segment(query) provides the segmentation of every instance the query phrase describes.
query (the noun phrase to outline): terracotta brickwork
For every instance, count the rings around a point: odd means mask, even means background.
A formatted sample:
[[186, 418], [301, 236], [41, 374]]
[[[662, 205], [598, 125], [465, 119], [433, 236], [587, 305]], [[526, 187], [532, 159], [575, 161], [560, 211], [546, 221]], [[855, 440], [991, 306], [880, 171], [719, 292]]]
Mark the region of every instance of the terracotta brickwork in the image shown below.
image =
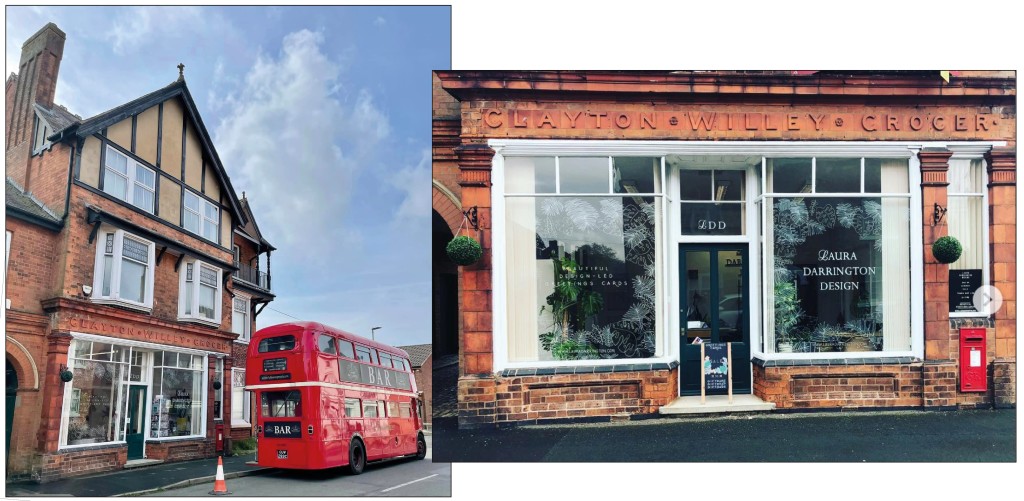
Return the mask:
[[1016, 364], [1014, 359], [998, 359], [993, 362], [992, 366], [994, 394], [994, 406], [997, 408], [1015, 408], [1016, 400]]
[[40, 469], [33, 474], [32, 478], [41, 482], [46, 482], [68, 477], [93, 474], [120, 468], [127, 460], [127, 446], [119, 445], [112, 445], [91, 449], [43, 455]]
[[[480, 233], [471, 233], [483, 243], [484, 256], [478, 263], [460, 268], [460, 340], [459, 425], [478, 425], [513, 420], [533, 420], [547, 410], [525, 408], [520, 395], [508, 390], [506, 380], [493, 374], [492, 254], [490, 229], [492, 139], [789, 141], [1006, 141], [987, 155], [991, 283], [1002, 291], [1003, 304], [986, 332], [991, 375], [989, 393], [959, 392], [959, 331], [950, 324], [948, 267], [931, 256], [931, 243], [948, 233], [948, 221], [933, 222], [934, 206], [948, 207], [948, 163], [955, 147], [926, 147], [918, 152], [922, 182], [910, 190], [920, 190], [923, 254], [912, 258], [923, 260], [923, 358], [912, 363], [834, 366], [754, 367], [754, 394], [785, 408], [900, 407], [940, 408], [1012, 405], [1016, 351], [1015, 242], [1015, 79], [1005, 72], [965, 73], [947, 83], [922, 73], [794, 76], [779, 72], [746, 73], [730, 72], [496, 72], [438, 71], [434, 77], [434, 179], [450, 179], [452, 161], [457, 165], [462, 209], [476, 206], [482, 215]], [[579, 395], [554, 386], [534, 395], [546, 394], [535, 405], [552, 406], [560, 396]], [[452, 124], [453, 100], [459, 104], [457, 128]], [[535, 383], [547, 384], [559, 376], [541, 376]], [[448, 149], [457, 131], [459, 145]], [[443, 206], [435, 195], [435, 210]]]
[[[87, 222], [90, 206], [108, 216], [139, 227], [204, 256], [194, 256], [220, 268], [233, 262], [230, 242], [210, 243], [112, 197], [73, 181], [72, 158], [81, 163], [81, 156], [73, 151], [78, 139], [73, 135], [32, 156], [32, 131], [36, 121], [34, 103], [53, 110], [58, 68], [63, 53], [64, 33], [50, 23], [24, 44], [19, 73], [6, 79], [6, 172], [28, 195], [44, 204], [60, 223], [58, 229], [48, 229], [53, 224], [26, 222], [17, 205], [9, 205], [6, 227], [12, 234], [5, 295], [11, 303], [5, 314], [6, 359], [19, 376], [7, 473], [7, 479], [32, 478], [45, 481], [121, 468], [127, 460], [127, 447], [122, 444], [59, 450], [65, 385], [60, 379], [58, 368], [69, 363], [68, 354], [74, 334], [88, 334], [210, 352], [207, 380], [206, 436], [194, 440], [146, 442], [146, 457], [173, 461], [213, 456], [216, 432], [212, 396], [216, 353], [224, 355], [223, 417], [230, 422], [232, 367], [244, 367], [246, 344], [233, 342], [237, 336], [231, 332], [233, 282], [228, 268], [222, 270], [221, 318], [218, 326], [178, 320], [181, 276], [185, 267], [177, 267], [179, 251], [156, 242], [157, 261], [150, 264], [153, 274], [152, 308], [144, 311], [95, 302], [96, 291], [87, 294], [82, 286], [94, 286], [96, 253], [103, 244], [101, 235], [89, 240], [96, 226]], [[216, 176], [209, 169], [206, 181], [207, 193], [219, 192], [220, 203], [234, 206], [235, 195], [216, 185]], [[230, 234], [240, 222], [224, 212], [218, 237]], [[242, 260], [246, 263], [260, 251], [251, 241], [242, 240]], [[156, 207], [180, 204], [169, 189], [162, 198], [157, 192]], [[156, 133], [140, 139], [139, 148], [155, 152]], [[229, 430], [235, 439], [250, 436], [249, 427]], [[251, 328], [255, 327], [255, 317], [250, 310]], [[121, 223], [105, 222], [104, 229]]]

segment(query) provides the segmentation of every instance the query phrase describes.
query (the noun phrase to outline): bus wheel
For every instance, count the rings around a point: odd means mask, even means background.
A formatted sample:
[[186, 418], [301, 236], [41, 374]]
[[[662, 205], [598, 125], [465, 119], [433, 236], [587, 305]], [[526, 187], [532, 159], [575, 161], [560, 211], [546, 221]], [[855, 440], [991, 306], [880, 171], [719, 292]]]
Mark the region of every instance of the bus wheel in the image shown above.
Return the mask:
[[426, 454], [426, 443], [423, 434], [419, 434], [417, 438], [417, 451], [416, 458], [421, 460], [425, 458]]
[[349, 462], [349, 470], [351, 474], [358, 475], [362, 473], [366, 464], [366, 456], [363, 444], [359, 439], [355, 439], [350, 443]]

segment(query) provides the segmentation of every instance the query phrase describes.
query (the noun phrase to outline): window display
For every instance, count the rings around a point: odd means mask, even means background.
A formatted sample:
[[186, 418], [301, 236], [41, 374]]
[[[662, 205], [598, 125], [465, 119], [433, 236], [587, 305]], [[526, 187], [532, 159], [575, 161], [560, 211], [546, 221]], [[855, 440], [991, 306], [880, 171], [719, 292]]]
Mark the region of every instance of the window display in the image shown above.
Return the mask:
[[[867, 164], [859, 159], [816, 159], [809, 164], [817, 170], [816, 181], [801, 187], [804, 197], [783, 196], [767, 198], [771, 208], [767, 216], [768, 243], [764, 246], [770, 268], [765, 273], [769, 291], [766, 317], [770, 326], [767, 347], [776, 352], [906, 351], [910, 349], [909, 286], [909, 196], [889, 195], [908, 192], [907, 162], [903, 160], [882, 160], [880, 165], [881, 185], [886, 194], [868, 195], [860, 190], [861, 166]], [[786, 168], [774, 170], [772, 181], [776, 189], [790, 190], [808, 181], [806, 169], [794, 168], [798, 161], [778, 161]], [[837, 189], [850, 192], [839, 195], [815, 196], [818, 192], [837, 193]]]
[[[580, 360], [648, 358], [655, 356], [657, 324], [661, 321], [657, 305], [660, 296], [658, 278], [662, 258], [659, 251], [659, 220], [661, 216], [661, 158], [554, 158], [556, 194], [506, 197], [509, 352], [511, 361]], [[506, 193], [525, 194], [549, 185], [551, 158], [509, 158], [506, 162]]]
[[165, 351], [155, 353], [153, 390], [154, 394], [152, 404], [150, 436], [154, 438], [200, 435], [203, 416], [203, 356]]

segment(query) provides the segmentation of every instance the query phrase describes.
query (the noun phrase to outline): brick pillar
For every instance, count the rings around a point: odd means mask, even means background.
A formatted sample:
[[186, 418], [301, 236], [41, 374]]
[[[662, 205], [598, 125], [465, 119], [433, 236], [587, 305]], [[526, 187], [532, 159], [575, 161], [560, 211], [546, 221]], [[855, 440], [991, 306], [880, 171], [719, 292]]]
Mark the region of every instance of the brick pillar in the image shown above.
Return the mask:
[[1015, 358], [1015, 308], [1016, 304], [1015, 289], [1015, 272], [1016, 268], [1015, 239], [1016, 224], [1015, 219], [1015, 153], [1013, 149], [1000, 148], [992, 150], [987, 156], [989, 180], [988, 187], [990, 229], [989, 227], [990, 253], [992, 263], [990, 281], [1001, 292], [1003, 299], [1002, 307], [995, 314], [996, 340], [996, 357]]
[[950, 340], [948, 292], [948, 265], [940, 263], [932, 256], [931, 246], [938, 238], [948, 235], [948, 228], [945, 218], [937, 224], [934, 220], [935, 204], [945, 209], [948, 205], [947, 192], [948, 183], [947, 176], [949, 159], [953, 153], [945, 149], [933, 148], [925, 148], [919, 154], [922, 176], [924, 268], [925, 318], [925, 360], [953, 360], [955, 356], [954, 351], [958, 348]]
[[42, 402], [42, 412], [39, 429], [37, 433], [38, 450], [42, 452], [56, 452], [58, 448], [61, 424], [64, 382], [60, 379], [60, 366], [67, 365], [69, 349], [72, 337], [68, 331], [52, 331], [47, 337], [47, 347], [46, 364], [41, 368], [42, 388], [43, 397]]
[[458, 384], [458, 415], [459, 425], [465, 427], [480, 426], [494, 423], [496, 399], [495, 382], [492, 376], [493, 365], [492, 328], [492, 307], [491, 190], [491, 165], [494, 151], [483, 143], [466, 143], [454, 149], [458, 159], [463, 210], [477, 209], [479, 231], [471, 228], [463, 233], [478, 238], [483, 248], [483, 255], [477, 263], [459, 268], [460, 296], [460, 376]]
[[1001, 291], [1003, 298], [1002, 307], [995, 314], [995, 358], [992, 365], [992, 380], [993, 404], [998, 408], [1015, 407], [1016, 355], [1016, 290], [1015, 231], [1016, 227], [1015, 212], [1015, 150], [1010, 148], [995, 148], [986, 155], [989, 179], [988, 187], [990, 232], [991, 284]]

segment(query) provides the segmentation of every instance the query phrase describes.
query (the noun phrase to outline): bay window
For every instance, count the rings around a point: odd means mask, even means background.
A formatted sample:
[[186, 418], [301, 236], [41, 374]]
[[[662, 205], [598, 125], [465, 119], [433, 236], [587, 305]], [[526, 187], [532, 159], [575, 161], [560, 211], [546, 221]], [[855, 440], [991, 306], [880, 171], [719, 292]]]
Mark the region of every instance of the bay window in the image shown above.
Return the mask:
[[661, 305], [663, 263], [661, 233], [663, 171], [661, 157], [558, 156], [548, 157], [511, 157], [504, 158], [504, 269], [508, 362], [638, 359], [652, 358], [659, 352], [658, 337], [663, 322]]
[[104, 229], [97, 234], [97, 248], [94, 271], [92, 299], [97, 302], [116, 303], [138, 308], [151, 309], [153, 300], [153, 280], [155, 256], [155, 244], [121, 230]]
[[179, 319], [184, 320], [191, 319], [219, 325], [221, 321], [221, 314], [222, 270], [193, 259], [186, 259], [180, 269]]
[[907, 352], [911, 349], [910, 296], [910, 196], [907, 158], [768, 158], [764, 165], [766, 193], [763, 199], [764, 227], [763, 250], [765, 258], [765, 351], [769, 353], [810, 352]]
[[111, 146], [107, 146], [104, 160], [103, 179], [103, 191], [117, 198], [142, 209], [150, 213], [154, 213], [156, 176], [154, 171], [117, 150]]

